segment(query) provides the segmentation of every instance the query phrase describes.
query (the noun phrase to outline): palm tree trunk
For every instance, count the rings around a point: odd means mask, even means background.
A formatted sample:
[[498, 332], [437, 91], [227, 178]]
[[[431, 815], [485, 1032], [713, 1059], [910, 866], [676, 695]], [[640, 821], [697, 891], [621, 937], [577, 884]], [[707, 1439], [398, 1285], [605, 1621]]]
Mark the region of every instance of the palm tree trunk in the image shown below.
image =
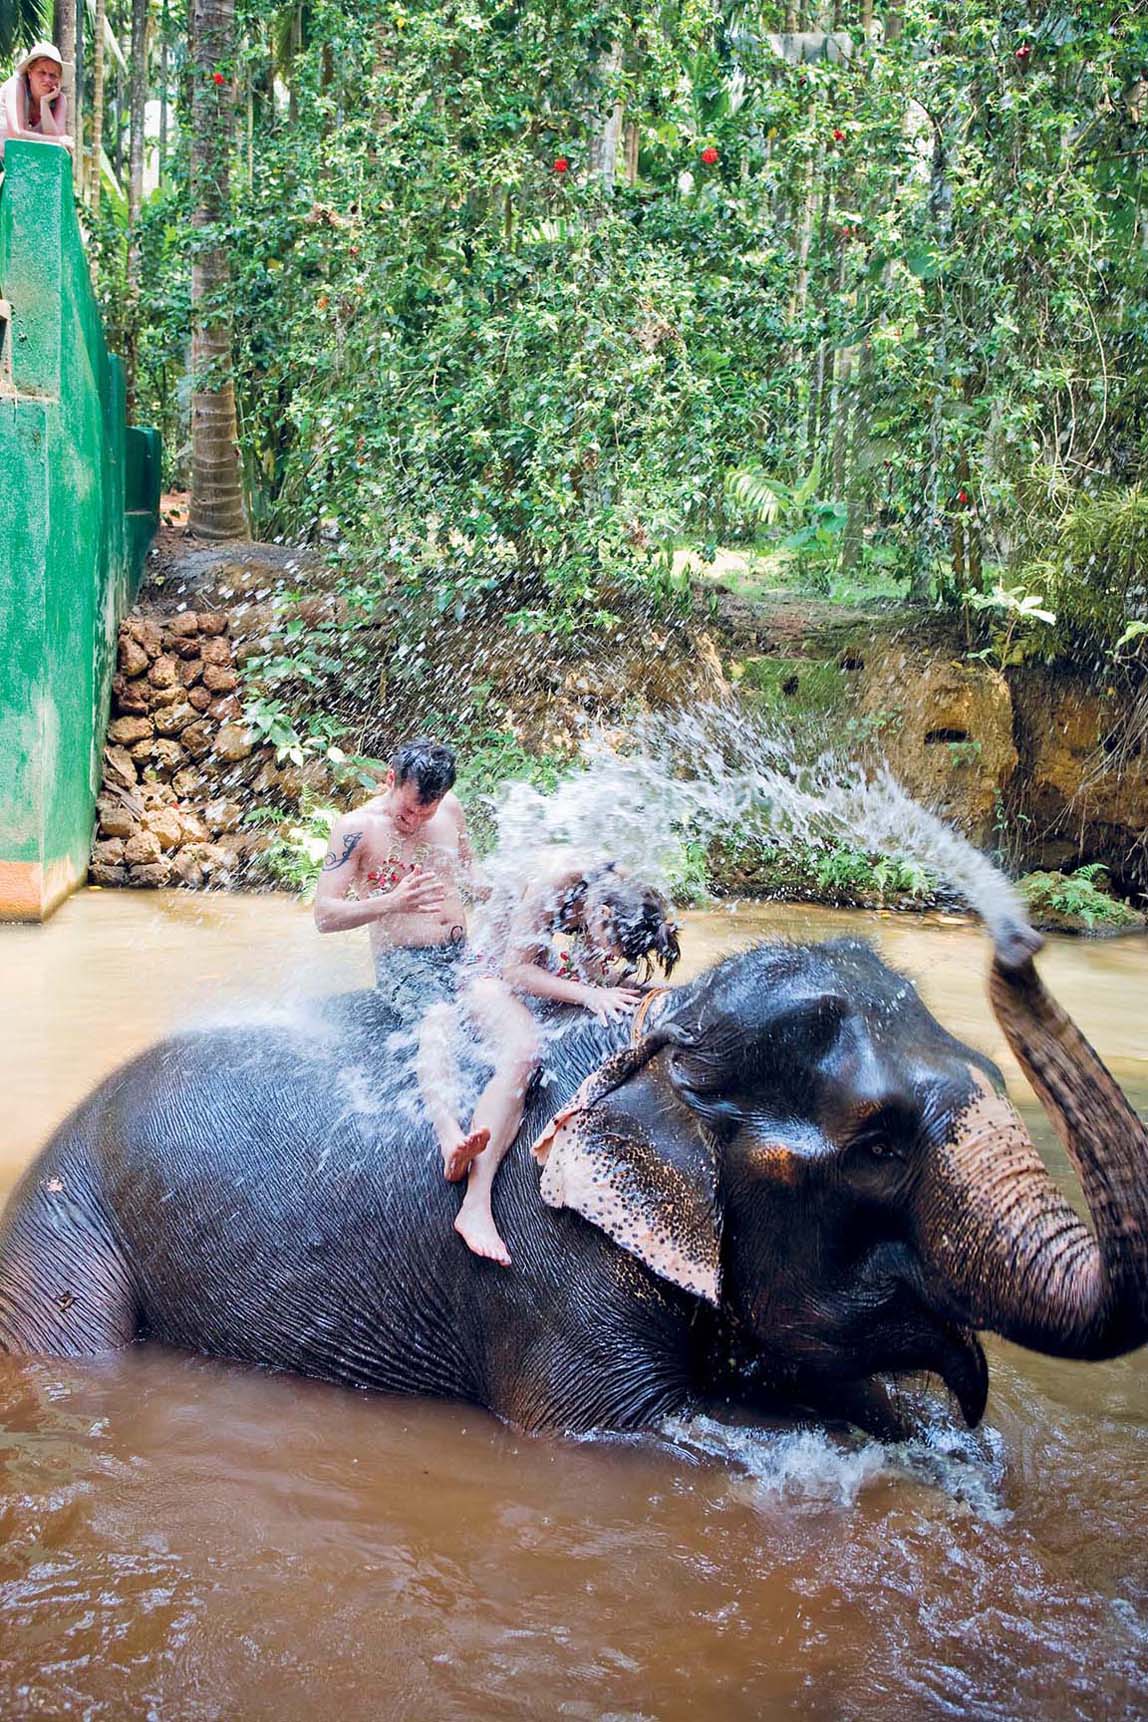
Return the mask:
[[851, 415], [852, 419], [845, 493], [847, 509], [847, 519], [843, 537], [841, 567], [843, 573], [851, 573], [859, 562], [868, 507], [870, 454], [869, 449], [869, 419], [871, 383], [873, 365], [871, 336], [867, 330], [862, 340], [858, 362], [856, 384], [852, 391]]
[[227, 212], [234, 109], [234, 84], [231, 72], [235, 42], [234, 0], [192, 0], [193, 87], [191, 121], [191, 193], [197, 242], [192, 271], [192, 472], [189, 522], [192, 532], [211, 539], [245, 537], [247, 529], [240, 479], [230, 320], [223, 306], [228, 280], [228, 256], [217, 234]]
[[804, 315], [808, 293], [809, 275], [809, 255], [812, 241], [817, 199], [818, 167], [811, 157], [805, 165], [807, 177], [802, 199], [802, 210], [797, 253], [797, 268], [794, 289], [790, 305], [790, 319], [800, 319]]
[[91, 140], [88, 175], [89, 203], [94, 218], [99, 212], [102, 179], [101, 168], [105, 82], [105, 56], [106, 0], [96, 0], [92, 65]]
[[303, 12], [301, 4], [292, 7], [288, 45], [288, 65], [287, 76], [289, 93], [288, 121], [290, 127], [293, 131], [298, 122], [298, 91], [296, 75], [296, 61], [302, 50], [303, 34]]
[[136, 392], [139, 270], [140, 258], [138, 225], [142, 201], [145, 147], [145, 116], [148, 82], [150, 0], [132, 0], [130, 85], [129, 100], [128, 262], [126, 288], [125, 336], [122, 355], [124, 363], [128, 420], [136, 418]]
[[853, 351], [846, 346], [838, 354], [831, 394], [829, 416], [832, 438], [831, 472], [832, 478], [831, 488], [833, 497], [839, 500], [845, 497], [850, 418], [853, 404], [852, 389]]
[[112, 111], [112, 135], [110, 157], [111, 166], [117, 181], [122, 187], [123, 179], [123, 137], [124, 133], [123, 120], [124, 94], [122, 73], [117, 64], [113, 88]]
[[80, 90], [77, 75], [77, 57], [80, 39], [77, 0], [56, 0], [54, 11], [54, 42], [64, 62], [62, 83], [67, 102], [69, 134], [77, 141], [74, 172], [78, 184], [83, 180], [82, 117], [80, 111]]
[[167, 165], [169, 113], [169, 53], [168, 12], [167, 0], [163, 0], [160, 24], [159, 81], [160, 85], [159, 96], [160, 105], [157, 172], [157, 181], [161, 185], [165, 182]]
[[626, 183], [632, 187], [636, 185], [638, 177], [640, 137], [639, 128], [636, 122], [630, 121], [625, 125], [624, 146], [625, 172]]
[[148, 68], [150, 21], [150, 0], [132, 0], [130, 91], [130, 108], [129, 222], [133, 228], [138, 221], [142, 198], [145, 148], [145, 114], [148, 86]]

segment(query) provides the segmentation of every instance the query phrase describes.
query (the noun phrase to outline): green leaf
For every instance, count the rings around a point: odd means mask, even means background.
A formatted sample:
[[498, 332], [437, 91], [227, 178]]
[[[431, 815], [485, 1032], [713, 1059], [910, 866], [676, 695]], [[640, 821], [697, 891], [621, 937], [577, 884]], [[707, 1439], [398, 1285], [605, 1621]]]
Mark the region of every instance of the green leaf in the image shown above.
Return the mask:
[[942, 266], [940, 255], [935, 246], [926, 245], [911, 248], [904, 253], [904, 261], [909, 271], [916, 279], [924, 281], [935, 279], [941, 272]]

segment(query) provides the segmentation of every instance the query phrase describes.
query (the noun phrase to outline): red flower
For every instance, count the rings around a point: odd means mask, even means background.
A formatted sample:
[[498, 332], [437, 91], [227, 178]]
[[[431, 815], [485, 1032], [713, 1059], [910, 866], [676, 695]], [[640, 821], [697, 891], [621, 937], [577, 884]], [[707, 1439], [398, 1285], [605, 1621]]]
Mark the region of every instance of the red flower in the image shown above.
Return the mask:
[[719, 159], [719, 150], [714, 146], [710, 145], [702, 150], [700, 158], [702, 162], [708, 166], [714, 165]]
[[1031, 45], [1024, 43], [1016, 50], [1015, 58], [1023, 64], [1031, 56], [1032, 50]]
[[563, 175], [567, 173], [569, 169], [569, 162], [566, 157], [560, 156], [553, 162], [553, 170], [556, 174]]
[[221, 72], [217, 71], [212, 74], [213, 80], [216, 85], [223, 85], [226, 81], [224, 76]]
[[834, 128], [832, 135], [834, 141], [838, 143], [844, 141], [846, 134], [839, 128]]
[[969, 501], [967, 492], [962, 488], [957, 495], [957, 501], [961, 504], [965, 504]]

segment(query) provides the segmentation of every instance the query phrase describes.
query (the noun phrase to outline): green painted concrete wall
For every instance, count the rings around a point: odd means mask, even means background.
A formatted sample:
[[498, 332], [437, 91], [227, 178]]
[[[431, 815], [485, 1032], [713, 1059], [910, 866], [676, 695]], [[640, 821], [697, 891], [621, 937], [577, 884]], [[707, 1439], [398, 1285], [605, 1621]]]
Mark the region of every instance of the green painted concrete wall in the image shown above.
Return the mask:
[[0, 624], [4, 648], [0, 658], [0, 918], [41, 918], [85, 875], [109, 704], [118, 623], [134, 596], [146, 551], [158, 523], [159, 447], [157, 434], [125, 427], [123, 368], [107, 350], [74, 207], [70, 156], [55, 146], [9, 142], [0, 199]]

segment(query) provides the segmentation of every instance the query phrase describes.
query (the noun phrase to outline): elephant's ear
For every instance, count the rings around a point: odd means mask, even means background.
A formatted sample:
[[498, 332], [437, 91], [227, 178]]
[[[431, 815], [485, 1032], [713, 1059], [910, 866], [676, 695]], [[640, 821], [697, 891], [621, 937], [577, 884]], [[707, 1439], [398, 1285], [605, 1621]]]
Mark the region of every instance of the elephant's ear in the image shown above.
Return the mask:
[[554, 1117], [533, 1148], [544, 1167], [540, 1190], [547, 1205], [575, 1210], [663, 1278], [716, 1305], [719, 1301], [721, 1224], [716, 1147], [709, 1133], [678, 1096], [667, 1076], [651, 1063], [656, 1054], [677, 1037], [659, 1028], [636, 1047], [617, 1055], [590, 1077], [568, 1107]]

